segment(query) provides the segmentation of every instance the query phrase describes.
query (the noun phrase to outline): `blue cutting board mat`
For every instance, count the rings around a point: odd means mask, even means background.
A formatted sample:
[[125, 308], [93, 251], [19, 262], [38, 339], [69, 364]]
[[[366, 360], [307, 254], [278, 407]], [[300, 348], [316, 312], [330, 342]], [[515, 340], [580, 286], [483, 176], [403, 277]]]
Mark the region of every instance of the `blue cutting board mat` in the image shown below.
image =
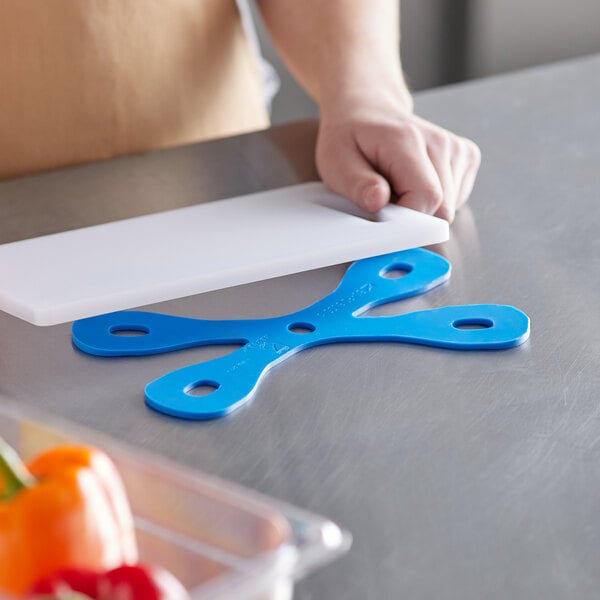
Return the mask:
[[[361, 260], [350, 266], [341, 282], [333, 292], [310, 306], [294, 313], [272, 318], [253, 320], [203, 320], [139, 311], [122, 311], [78, 321], [73, 324], [73, 342], [81, 351], [100, 356], [124, 356], [157, 354], [198, 346], [220, 344], [242, 344], [238, 350], [214, 360], [182, 368], [162, 376], [146, 386], [146, 401], [152, 408], [173, 416], [189, 419], [213, 419], [229, 414], [249, 401], [261, 380], [269, 369], [304, 349], [324, 344], [342, 342], [399, 342], [462, 350], [495, 350], [516, 347], [529, 338], [529, 317], [515, 307], [496, 304], [447, 306], [391, 316], [367, 316], [367, 311], [375, 306], [419, 295], [447, 281], [450, 276], [450, 264], [441, 256], [423, 249], [414, 249]], [[209, 394], [196, 395], [198, 388]]]

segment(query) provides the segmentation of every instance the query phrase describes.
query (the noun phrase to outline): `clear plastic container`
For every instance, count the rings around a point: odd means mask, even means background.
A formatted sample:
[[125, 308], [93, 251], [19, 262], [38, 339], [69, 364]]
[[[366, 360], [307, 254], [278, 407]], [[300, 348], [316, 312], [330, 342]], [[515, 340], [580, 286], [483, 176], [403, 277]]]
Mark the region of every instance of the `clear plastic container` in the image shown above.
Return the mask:
[[96, 432], [2, 400], [0, 404], [0, 435], [18, 451], [25, 460], [54, 445], [67, 442], [96, 446], [106, 452], [115, 463], [124, 481], [133, 511], [141, 560], [161, 565], [173, 573], [185, 586], [194, 600], [289, 600], [293, 595], [294, 581], [345, 552], [351, 545], [350, 535], [328, 520], [244, 488], [175, 464], [155, 455], [135, 449]]

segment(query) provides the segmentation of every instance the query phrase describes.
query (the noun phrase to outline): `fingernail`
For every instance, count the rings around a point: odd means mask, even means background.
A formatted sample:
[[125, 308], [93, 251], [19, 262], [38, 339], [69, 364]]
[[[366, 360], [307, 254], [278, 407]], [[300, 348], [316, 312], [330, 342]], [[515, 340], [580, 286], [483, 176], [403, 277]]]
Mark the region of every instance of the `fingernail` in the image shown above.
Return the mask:
[[380, 190], [380, 184], [374, 184], [367, 190], [364, 196], [362, 204], [365, 210], [372, 212], [379, 209], [380, 201], [379, 202]]

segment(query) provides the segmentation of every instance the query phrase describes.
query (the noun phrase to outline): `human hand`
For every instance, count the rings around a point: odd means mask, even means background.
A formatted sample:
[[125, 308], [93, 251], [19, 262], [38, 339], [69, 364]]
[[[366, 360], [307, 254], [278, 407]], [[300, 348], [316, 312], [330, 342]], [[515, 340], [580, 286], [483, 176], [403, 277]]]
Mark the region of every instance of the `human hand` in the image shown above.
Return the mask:
[[402, 106], [386, 105], [370, 102], [322, 111], [317, 143], [316, 158], [319, 174], [326, 185], [370, 213], [376, 212], [389, 202], [394, 201], [403, 206], [431, 214], [452, 222], [456, 212], [468, 199], [473, 187], [481, 159], [480, 150], [474, 142], [444, 129], [413, 114], [411, 110]]

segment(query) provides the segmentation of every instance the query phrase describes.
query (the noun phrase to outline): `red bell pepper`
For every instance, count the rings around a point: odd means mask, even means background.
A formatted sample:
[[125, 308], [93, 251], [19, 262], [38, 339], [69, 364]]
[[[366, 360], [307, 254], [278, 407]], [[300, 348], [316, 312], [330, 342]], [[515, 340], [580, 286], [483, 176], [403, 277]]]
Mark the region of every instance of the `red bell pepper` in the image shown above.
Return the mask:
[[94, 600], [189, 600], [189, 595], [181, 583], [169, 572], [158, 566], [139, 563], [135, 565], [124, 565], [108, 571], [100, 573], [94, 571], [77, 569], [67, 569], [59, 571], [51, 576], [39, 581], [32, 589], [30, 595], [33, 599], [39, 596], [55, 595], [60, 598], [62, 594], [72, 591], [82, 593]]
[[69, 591], [64, 593], [47, 595], [36, 596], [36, 600], [93, 600], [88, 596], [78, 592]]

